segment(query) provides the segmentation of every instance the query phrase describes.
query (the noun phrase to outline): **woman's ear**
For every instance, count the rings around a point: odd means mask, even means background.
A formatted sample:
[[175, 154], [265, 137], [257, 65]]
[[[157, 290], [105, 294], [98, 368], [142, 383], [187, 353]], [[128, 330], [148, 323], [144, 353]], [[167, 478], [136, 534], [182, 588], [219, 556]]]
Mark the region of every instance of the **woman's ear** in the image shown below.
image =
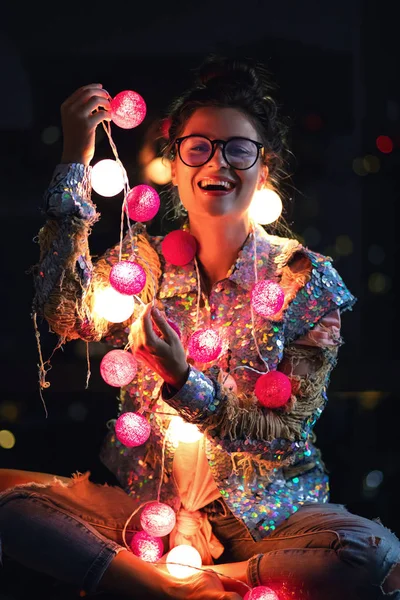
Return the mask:
[[263, 188], [268, 178], [269, 172], [268, 166], [267, 165], [263, 165], [262, 170], [261, 170], [257, 184], [257, 190], [259, 190]]
[[171, 163], [171, 181], [174, 186], [176, 186], [177, 185], [176, 180], [176, 165], [175, 160], [172, 160]]

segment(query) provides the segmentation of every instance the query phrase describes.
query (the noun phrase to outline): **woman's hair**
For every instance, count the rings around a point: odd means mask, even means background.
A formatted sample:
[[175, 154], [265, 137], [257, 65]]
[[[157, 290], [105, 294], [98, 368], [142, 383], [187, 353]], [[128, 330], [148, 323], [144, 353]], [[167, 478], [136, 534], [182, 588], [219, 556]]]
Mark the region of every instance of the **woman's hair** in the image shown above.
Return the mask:
[[[227, 58], [210, 55], [197, 70], [193, 85], [171, 104], [167, 120], [169, 126], [163, 155], [173, 159], [175, 155], [175, 140], [179, 137], [191, 115], [198, 109], [204, 107], [213, 107], [234, 108], [244, 113], [256, 129], [264, 146], [264, 161], [269, 170], [268, 184], [278, 192], [280, 181], [286, 176], [285, 167], [288, 154], [286, 140], [287, 126], [278, 114], [278, 105], [270, 94], [275, 88], [264, 65], [247, 58]], [[176, 199], [172, 198], [175, 216], [180, 216], [178, 206]]]

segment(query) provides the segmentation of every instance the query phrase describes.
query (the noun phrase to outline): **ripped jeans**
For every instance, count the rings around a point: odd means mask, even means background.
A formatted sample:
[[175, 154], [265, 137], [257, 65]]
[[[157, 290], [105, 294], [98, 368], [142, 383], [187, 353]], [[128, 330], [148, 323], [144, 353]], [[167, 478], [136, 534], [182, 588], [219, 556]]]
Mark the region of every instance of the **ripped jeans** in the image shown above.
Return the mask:
[[[400, 562], [400, 543], [396, 536], [379, 522], [352, 514], [339, 504], [306, 504], [279, 526], [264, 540], [255, 542], [246, 528], [227, 508], [222, 500], [217, 500], [204, 508], [215, 534], [225, 548], [217, 564], [247, 561], [247, 579], [250, 586], [265, 585], [275, 590], [280, 600], [375, 600], [385, 598], [400, 600], [400, 590], [386, 595], [381, 586], [394, 565]], [[71, 499], [67, 500], [48, 493], [48, 488], [18, 486], [0, 496], [0, 539], [4, 553], [12, 559], [29, 568], [71, 585], [90, 594], [96, 591], [103, 575], [117, 553], [125, 548], [121, 539], [121, 532], [127, 519], [135, 507], [132, 499], [119, 488], [100, 486], [82, 478], [71, 490]], [[127, 534], [132, 534], [138, 527], [131, 522]]]

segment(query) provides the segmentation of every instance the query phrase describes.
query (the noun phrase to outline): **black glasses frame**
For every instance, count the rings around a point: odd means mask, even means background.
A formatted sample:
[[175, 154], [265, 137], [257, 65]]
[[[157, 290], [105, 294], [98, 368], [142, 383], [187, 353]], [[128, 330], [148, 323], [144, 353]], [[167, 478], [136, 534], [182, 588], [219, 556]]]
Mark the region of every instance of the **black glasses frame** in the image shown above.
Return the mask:
[[[202, 166], [211, 160], [215, 153], [217, 145], [220, 144], [222, 148], [222, 153], [225, 160], [232, 168], [239, 170], [247, 170], [253, 167], [260, 155], [260, 151], [264, 149], [264, 145], [260, 142], [243, 137], [234, 137], [227, 140], [222, 140], [218, 139], [212, 140], [203, 135], [192, 134], [191, 135], [180, 137], [175, 140], [175, 144], [177, 147], [180, 160], [187, 166], [194, 168]], [[231, 141], [236, 139], [249, 141], [256, 145], [257, 150], [257, 154], [254, 161], [250, 166], [243, 168], [237, 167], [231, 164], [225, 153], [226, 145]], [[207, 160], [196, 165], [190, 165], [183, 160], [180, 149], [183, 141], [193, 137], [202, 138], [211, 143], [211, 152]]]

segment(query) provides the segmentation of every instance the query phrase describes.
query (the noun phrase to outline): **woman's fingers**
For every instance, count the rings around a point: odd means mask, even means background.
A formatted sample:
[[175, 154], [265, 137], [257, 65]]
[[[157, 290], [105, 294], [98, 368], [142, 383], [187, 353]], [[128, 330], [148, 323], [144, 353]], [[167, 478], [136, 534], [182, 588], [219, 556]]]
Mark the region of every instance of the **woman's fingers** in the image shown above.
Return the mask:
[[89, 95], [95, 91], [99, 91], [104, 90], [102, 84], [98, 83], [92, 83], [94, 84], [89, 84], [81, 87], [76, 90], [63, 102], [64, 107], [72, 104], [81, 97], [89, 92]]
[[163, 336], [165, 341], [170, 345], [174, 340], [179, 339], [179, 337], [175, 330], [169, 325], [164, 315], [156, 308], [152, 306], [151, 313], [151, 317]]

